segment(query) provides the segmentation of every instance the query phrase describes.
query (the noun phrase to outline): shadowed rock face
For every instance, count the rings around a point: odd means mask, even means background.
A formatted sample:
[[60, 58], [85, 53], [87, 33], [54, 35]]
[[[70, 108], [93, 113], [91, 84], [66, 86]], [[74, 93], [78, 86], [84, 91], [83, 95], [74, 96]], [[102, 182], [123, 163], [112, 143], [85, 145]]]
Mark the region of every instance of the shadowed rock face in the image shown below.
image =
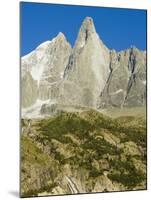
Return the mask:
[[[22, 67], [22, 107], [28, 107], [34, 105], [38, 99], [43, 101], [49, 100], [57, 103], [63, 105], [88, 107], [98, 109], [98, 108], [119, 107], [125, 107], [144, 106], [146, 103], [146, 53], [134, 47], [117, 53], [115, 50], [109, 50], [103, 43], [96, 32], [92, 17], [86, 17], [79, 31], [73, 50], [62, 33], [59, 33], [57, 37], [50, 41], [43, 43], [28, 55], [23, 57], [21, 61]], [[26, 76], [31, 76], [27, 86], [24, 82]], [[32, 89], [27, 89], [31, 86]], [[34, 88], [36, 92], [33, 92]]]
[[31, 74], [29, 73], [31, 72], [26, 72], [26, 73], [22, 79], [22, 105], [23, 107], [27, 107], [35, 103], [36, 100], [38, 96], [38, 92], [37, 81], [33, 79]]
[[110, 73], [107, 81], [103, 91], [101, 92], [100, 99], [100, 107], [104, 108], [109, 106], [116, 107], [122, 107], [124, 106], [129, 107], [142, 106], [146, 104], [146, 53], [138, 50], [137, 48], [133, 47], [133, 48], [123, 51], [122, 51], [118, 53], [114, 51], [110, 51]]

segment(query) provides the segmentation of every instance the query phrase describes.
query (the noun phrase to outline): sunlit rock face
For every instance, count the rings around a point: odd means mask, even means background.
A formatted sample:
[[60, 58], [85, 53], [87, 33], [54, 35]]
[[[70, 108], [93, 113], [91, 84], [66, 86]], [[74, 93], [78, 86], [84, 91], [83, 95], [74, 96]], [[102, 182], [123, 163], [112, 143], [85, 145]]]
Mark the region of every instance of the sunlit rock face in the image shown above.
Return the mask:
[[[97, 109], [102, 109], [110, 107], [117, 107], [121, 108], [126, 107], [144, 106], [146, 103], [146, 52], [133, 47], [119, 52], [107, 48], [99, 37], [95, 29], [94, 23], [92, 18], [86, 17], [83, 22], [79, 31], [75, 44], [72, 48], [63, 33], [59, 33], [53, 40], [44, 42], [29, 54], [21, 58], [22, 86], [22, 106], [26, 114], [26, 108], [31, 117], [31, 112], [36, 113], [33, 117], [37, 117], [37, 113], [41, 113], [40, 111], [46, 110], [47, 113], [52, 104], [57, 104], [64, 106], [78, 106]], [[45, 109], [40, 109], [43, 108], [45, 103]]]
[[[71, 104], [92, 107], [96, 107], [98, 98], [100, 93], [103, 89], [107, 80], [109, 73], [109, 50], [106, 48], [96, 32], [95, 29], [92, 18], [87, 17], [84, 21], [81, 27], [71, 55], [70, 56], [68, 64], [65, 70], [64, 79], [66, 80], [63, 82], [64, 86], [64, 94], [65, 102]], [[71, 92], [73, 93], [71, 96]]]
[[[33, 105], [38, 100], [56, 99], [58, 94], [58, 88], [60, 83], [63, 78], [63, 74], [66, 66], [68, 62], [69, 56], [71, 52], [71, 47], [69, 43], [67, 41], [63, 33], [59, 33], [53, 40], [44, 42], [39, 46], [32, 52], [21, 59], [22, 71], [22, 80], [24, 81], [25, 78], [27, 74], [31, 74], [30, 75], [38, 91], [36, 98], [35, 97], [33, 101], [30, 101], [26, 104], [22, 103], [22, 107], [27, 107]], [[24, 92], [24, 84], [23, 86], [22, 99], [26, 98], [27, 97], [33, 99], [34, 91], [32, 92], [28, 91]], [[33, 82], [29, 83], [32, 88], [32, 83]]]

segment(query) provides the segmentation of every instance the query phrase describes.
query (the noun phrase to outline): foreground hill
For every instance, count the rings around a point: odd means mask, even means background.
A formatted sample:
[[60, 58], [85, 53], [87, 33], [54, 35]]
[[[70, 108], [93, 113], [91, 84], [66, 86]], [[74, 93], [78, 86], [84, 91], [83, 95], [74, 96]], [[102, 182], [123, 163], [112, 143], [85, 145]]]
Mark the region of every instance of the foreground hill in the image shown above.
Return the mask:
[[22, 119], [21, 152], [21, 194], [23, 197], [32, 196], [41, 196], [45, 194], [55, 195], [62, 194], [69, 194], [94, 192], [117, 191], [129, 190], [146, 189], [146, 121], [144, 117], [124, 116], [113, 119], [93, 110], [88, 111], [79, 112], [62, 112], [58, 115], [51, 118], [32, 120]]

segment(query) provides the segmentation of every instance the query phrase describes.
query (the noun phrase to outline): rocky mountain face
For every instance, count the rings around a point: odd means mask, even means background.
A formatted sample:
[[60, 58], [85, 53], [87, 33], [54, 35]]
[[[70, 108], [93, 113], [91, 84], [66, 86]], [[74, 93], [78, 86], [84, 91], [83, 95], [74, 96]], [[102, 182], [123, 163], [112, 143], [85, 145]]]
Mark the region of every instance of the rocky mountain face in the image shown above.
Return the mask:
[[64, 89], [63, 92], [64, 99], [65, 104], [70, 104], [91, 107], [96, 107], [98, 98], [100, 93], [105, 86], [109, 73], [109, 68], [107, 67], [109, 64], [109, 51], [100, 39], [97, 33], [96, 33], [92, 18], [87, 17], [84, 21], [81, 27], [79, 32], [78, 37], [73, 48], [71, 55], [70, 55], [68, 64], [65, 70], [63, 85]]
[[129, 107], [142, 106], [146, 104], [146, 52], [143, 52], [134, 47], [129, 49], [125, 51], [118, 52], [118, 53], [114, 51], [110, 51], [110, 65], [109, 63], [110, 72], [108, 78], [108, 79], [104, 88], [100, 95], [100, 107], [106, 107], [110, 106], [117, 107], [124, 107], [122, 106]]
[[27, 116], [34, 112], [35, 107], [41, 115], [41, 110], [44, 115], [44, 109], [48, 114], [53, 104], [65, 106], [78, 106], [99, 109], [111, 107], [127, 107], [144, 106], [146, 103], [146, 52], [133, 47], [129, 49], [118, 52], [108, 49], [103, 43], [96, 32], [92, 18], [86, 17], [81, 26], [77, 39], [73, 48], [70, 45], [63, 34], [59, 32], [58, 36], [51, 41], [44, 42], [32, 52], [21, 59], [22, 77], [22, 103], [23, 113]]
[[59, 33], [56, 38], [55, 37], [52, 41], [48, 41], [43, 43], [39, 46], [32, 52], [26, 56], [23, 57], [21, 62], [22, 72], [22, 106], [23, 108], [31, 106], [36, 103], [37, 99], [42, 101], [50, 99], [52, 102], [58, 95], [58, 91], [59, 85], [63, 78], [64, 71], [68, 62], [69, 56], [71, 53], [71, 47], [62, 33]]

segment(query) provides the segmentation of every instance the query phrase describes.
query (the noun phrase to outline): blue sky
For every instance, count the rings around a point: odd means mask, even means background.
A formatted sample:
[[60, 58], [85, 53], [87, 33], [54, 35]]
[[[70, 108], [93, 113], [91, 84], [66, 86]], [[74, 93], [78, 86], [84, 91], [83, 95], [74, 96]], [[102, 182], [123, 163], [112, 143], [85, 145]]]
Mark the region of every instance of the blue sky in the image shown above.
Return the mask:
[[73, 6], [50, 4], [32, 3], [22, 2], [20, 6], [21, 16], [21, 56], [25, 55], [35, 49], [38, 45], [47, 40], [50, 40], [54, 37], [60, 32], [63, 32], [70, 43], [73, 46], [77, 36], [80, 27], [83, 20], [87, 15], [93, 18], [96, 30], [100, 37], [108, 48], [112, 49], [116, 49], [117, 51], [128, 48], [133, 45], [142, 50], [146, 49], [146, 11], [144, 10], [125, 9], [109, 8], [94, 7], [82, 6]]

